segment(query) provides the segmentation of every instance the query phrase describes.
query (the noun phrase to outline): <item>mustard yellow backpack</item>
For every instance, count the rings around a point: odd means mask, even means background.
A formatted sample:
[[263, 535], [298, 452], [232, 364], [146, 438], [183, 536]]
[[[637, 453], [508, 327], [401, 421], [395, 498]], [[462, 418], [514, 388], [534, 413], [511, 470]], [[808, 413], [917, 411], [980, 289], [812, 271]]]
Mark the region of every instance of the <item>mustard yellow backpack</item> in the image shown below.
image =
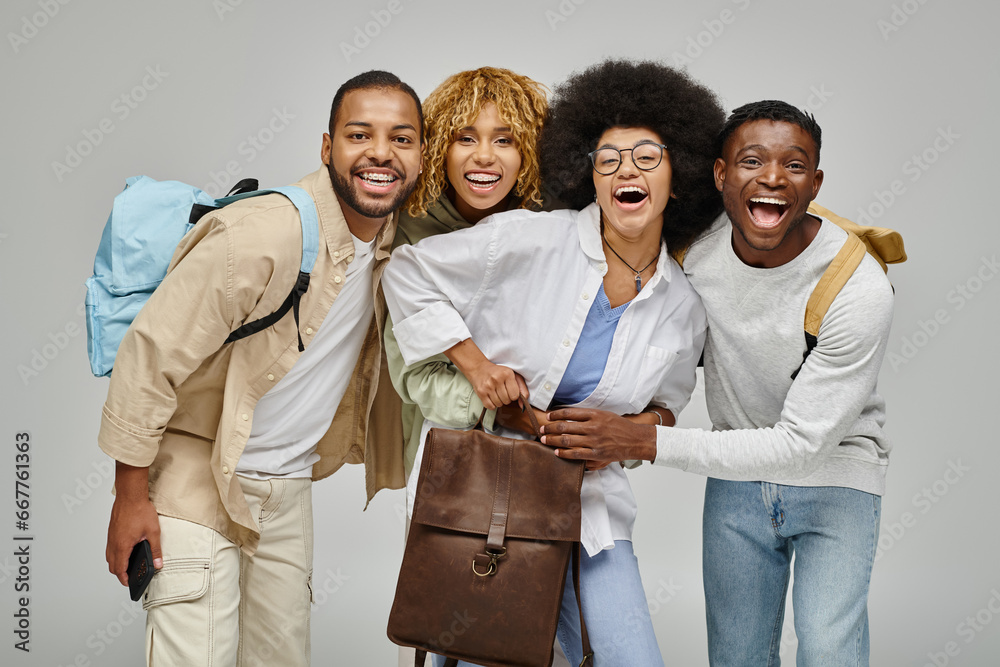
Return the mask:
[[[820, 279], [807, 302], [804, 319], [806, 349], [803, 355], [803, 363], [817, 343], [817, 337], [823, 319], [834, 299], [860, 264], [866, 252], [872, 256], [887, 273], [888, 264], [902, 263], [907, 259], [902, 238], [898, 232], [885, 228], [859, 225], [813, 202], [808, 207], [809, 213], [826, 218], [848, 232], [847, 239]], [[673, 256], [682, 265], [686, 249], [682, 249]], [[792, 380], [796, 377], [801, 365], [791, 374]]]

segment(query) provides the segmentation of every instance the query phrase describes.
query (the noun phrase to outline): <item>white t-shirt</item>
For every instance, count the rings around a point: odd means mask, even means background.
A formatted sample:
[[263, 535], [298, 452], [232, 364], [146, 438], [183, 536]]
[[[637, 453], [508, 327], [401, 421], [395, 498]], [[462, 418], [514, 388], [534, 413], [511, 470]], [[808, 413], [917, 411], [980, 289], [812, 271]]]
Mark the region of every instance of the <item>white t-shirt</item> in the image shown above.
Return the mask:
[[329, 428], [350, 380], [374, 312], [371, 280], [374, 263], [374, 242], [363, 242], [354, 237], [355, 253], [348, 266], [343, 286], [312, 341], [286, 375], [258, 401], [249, 439], [237, 466], [237, 474], [258, 479], [277, 477], [311, 477], [313, 464], [320, 459], [315, 452], [317, 443]]

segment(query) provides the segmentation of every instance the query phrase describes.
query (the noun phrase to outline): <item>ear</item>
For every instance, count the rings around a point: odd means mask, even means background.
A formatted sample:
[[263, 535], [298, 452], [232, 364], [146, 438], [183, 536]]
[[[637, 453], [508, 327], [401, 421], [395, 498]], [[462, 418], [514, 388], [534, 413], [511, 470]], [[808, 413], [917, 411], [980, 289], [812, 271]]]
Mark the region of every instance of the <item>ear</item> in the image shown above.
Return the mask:
[[726, 173], [726, 164], [723, 158], [717, 158], [713, 166], [714, 179], [716, 188], [721, 192], [723, 189]]
[[823, 171], [816, 169], [814, 176], [812, 190], [812, 197], [814, 201], [819, 192], [823, 181], [824, 175]]
[[324, 133], [321, 149], [321, 159], [324, 164], [330, 165], [332, 157], [332, 139], [328, 133]]

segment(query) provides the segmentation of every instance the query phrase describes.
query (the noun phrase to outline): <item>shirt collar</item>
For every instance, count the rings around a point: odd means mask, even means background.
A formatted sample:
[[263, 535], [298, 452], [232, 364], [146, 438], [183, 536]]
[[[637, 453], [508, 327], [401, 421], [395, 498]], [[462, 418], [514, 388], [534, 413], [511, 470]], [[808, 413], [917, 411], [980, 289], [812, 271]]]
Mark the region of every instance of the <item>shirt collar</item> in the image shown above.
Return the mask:
[[[353, 255], [354, 249], [353, 237], [349, 229], [340, 204], [333, 189], [327, 166], [323, 165], [316, 171], [303, 178], [297, 185], [304, 188], [314, 199], [322, 233], [325, 237], [330, 251], [339, 251], [342, 257]], [[397, 222], [397, 214], [394, 212], [381, 227], [375, 239], [376, 244], [375, 257], [377, 261], [388, 257]]]
[[[578, 213], [577, 222], [581, 248], [591, 261], [597, 265], [599, 273], [603, 276], [607, 271], [607, 259], [604, 252], [600, 229], [600, 207], [596, 202], [589, 205]], [[652, 289], [662, 280], [666, 283], [670, 282], [673, 261], [670, 257], [665, 243], [661, 239], [659, 256], [653, 277], [648, 281]]]

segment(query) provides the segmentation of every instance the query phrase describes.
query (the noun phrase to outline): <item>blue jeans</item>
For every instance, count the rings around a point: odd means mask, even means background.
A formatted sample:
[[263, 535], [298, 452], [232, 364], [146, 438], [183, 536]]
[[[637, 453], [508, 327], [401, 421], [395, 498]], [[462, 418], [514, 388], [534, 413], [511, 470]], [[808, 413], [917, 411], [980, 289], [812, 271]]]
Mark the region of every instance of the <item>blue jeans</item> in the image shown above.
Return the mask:
[[714, 667], [780, 665], [779, 650], [791, 561], [796, 556], [792, 597], [798, 648], [796, 664], [800, 667], [825, 665], [866, 667], [869, 663], [868, 591], [879, 531], [881, 497], [841, 487], [798, 487], [759, 482], [735, 482], [712, 479], [707, 480], [703, 521], [703, 572], [706, 603], [710, 665]]
[[[580, 572], [581, 599], [594, 658], [594, 667], [654, 667], [663, 665], [631, 541], [618, 540], [612, 550], [604, 550], [592, 558], [582, 553]], [[571, 665], [578, 666], [583, 659], [579, 623], [579, 611], [572, 579], [572, 560], [568, 569], [557, 633], [557, 637]], [[434, 655], [434, 667], [443, 666], [444, 658]], [[466, 667], [471, 664], [460, 660], [459, 667]]]

